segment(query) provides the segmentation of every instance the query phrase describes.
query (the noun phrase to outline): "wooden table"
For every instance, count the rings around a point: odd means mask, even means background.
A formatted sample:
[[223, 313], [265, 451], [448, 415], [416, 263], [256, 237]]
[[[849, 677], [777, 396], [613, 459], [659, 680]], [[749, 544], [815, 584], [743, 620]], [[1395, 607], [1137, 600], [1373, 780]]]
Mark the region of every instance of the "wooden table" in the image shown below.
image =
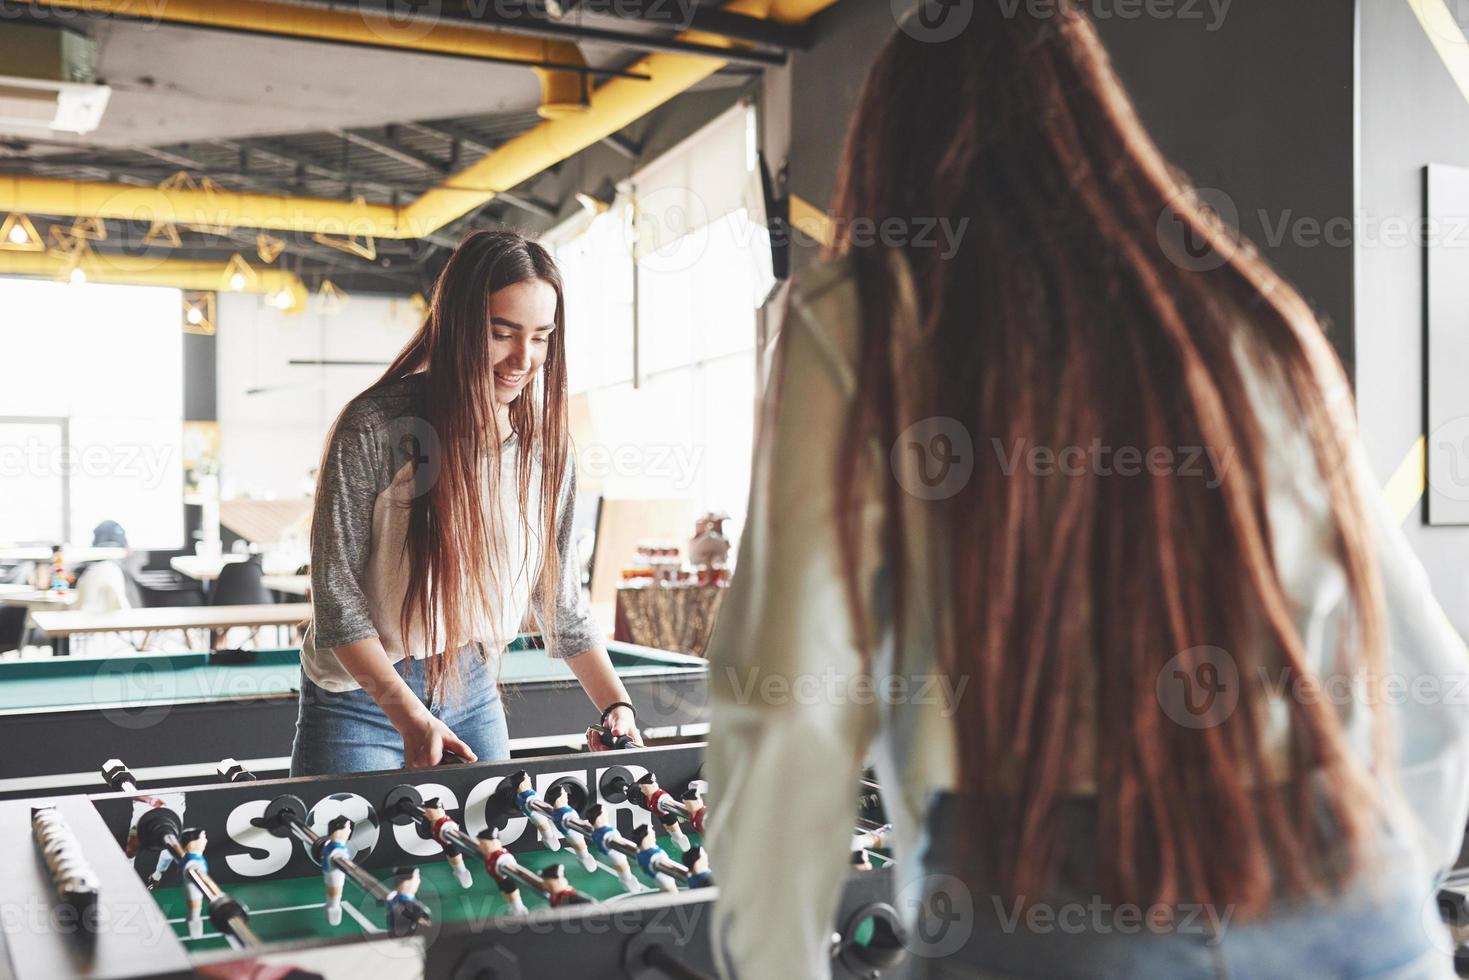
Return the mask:
[[264, 575], [261, 583], [268, 589], [272, 591], [305, 597], [310, 595], [310, 575]]
[[70, 637], [77, 635], [114, 632], [149, 632], [198, 629], [211, 631], [211, 650], [215, 647], [222, 632], [234, 627], [294, 626], [310, 618], [312, 606], [308, 603], [284, 603], [280, 604], [140, 608], [104, 613], [77, 611], [33, 612], [31, 620], [53, 638], [56, 656], [64, 656], [70, 653]]
[[[126, 557], [127, 549], [120, 547], [70, 547], [63, 545], [63, 558], [69, 566], [77, 563], [108, 560], [120, 560]], [[11, 546], [0, 548], [0, 561], [38, 561], [50, 562], [52, 555], [51, 546]]]
[[170, 559], [170, 566], [179, 573], [200, 582], [207, 583], [217, 580], [224, 566], [245, 560], [250, 556], [233, 554], [223, 554], [218, 558], [210, 558], [194, 555], [177, 556]]
[[0, 605], [23, 606], [29, 609], [65, 609], [75, 604], [78, 596], [76, 588], [56, 591], [50, 590], [38, 590], [24, 587], [19, 589], [0, 591]]

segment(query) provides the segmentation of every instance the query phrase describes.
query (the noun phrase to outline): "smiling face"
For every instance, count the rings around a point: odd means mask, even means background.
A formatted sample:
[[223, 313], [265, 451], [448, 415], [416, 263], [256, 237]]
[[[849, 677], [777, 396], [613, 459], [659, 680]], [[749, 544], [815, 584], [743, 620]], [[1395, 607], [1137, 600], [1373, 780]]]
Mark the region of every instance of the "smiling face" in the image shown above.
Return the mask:
[[528, 280], [498, 290], [489, 297], [489, 329], [491, 333], [491, 353], [494, 366], [494, 390], [497, 403], [507, 405], [515, 400], [533, 380], [545, 361], [552, 332], [556, 327], [557, 295], [553, 286], [542, 280]]

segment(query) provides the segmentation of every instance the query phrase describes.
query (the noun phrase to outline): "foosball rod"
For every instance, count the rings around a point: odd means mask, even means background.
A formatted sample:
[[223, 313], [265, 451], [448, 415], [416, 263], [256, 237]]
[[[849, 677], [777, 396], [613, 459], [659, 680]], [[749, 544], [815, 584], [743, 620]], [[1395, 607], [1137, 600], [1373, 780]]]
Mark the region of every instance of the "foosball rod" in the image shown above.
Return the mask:
[[[667, 857], [655, 862], [655, 867], [682, 881], [687, 882], [690, 876], [688, 867]], [[608, 846], [637, 861], [639, 851], [636, 845], [622, 837], [620, 833], [610, 837], [607, 842]], [[565, 823], [582, 835], [589, 838], [594, 834], [597, 828], [590, 822], [578, 815], [565, 816]], [[529, 801], [528, 806], [554, 821], [556, 810], [538, 796]]]
[[[326, 839], [303, 821], [303, 816], [306, 812], [305, 803], [295, 796], [284, 795], [272, 801], [267, 807], [264, 819], [268, 830], [272, 824], [283, 827], [300, 841], [307, 846], [309, 853], [313, 853]], [[343, 854], [333, 854], [331, 863], [380, 904], [387, 899], [391, 891], [369, 872]]]
[[[432, 835], [432, 831], [416, 790], [406, 786], [400, 786], [391, 791], [384, 809], [390, 819], [394, 813], [403, 814]], [[542, 877], [514, 861], [507, 866], [507, 872], [546, 900], [550, 900], [552, 891]], [[461, 829], [456, 827], [444, 830], [442, 834], [445, 839], [467, 856], [483, 861], [483, 855], [477, 842]]]
[[178, 835], [182, 829], [179, 817], [169, 808], [160, 806], [146, 812], [138, 821], [138, 831], [143, 844], [151, 849], [168, 850], [181, 870], [206, 899], [211, 922], [237, 947], [258, 947], [263, 944], [248, 923], [248, 911], [238, 902], [221, 889], [206, 872], [185, 859], [187, 852]]

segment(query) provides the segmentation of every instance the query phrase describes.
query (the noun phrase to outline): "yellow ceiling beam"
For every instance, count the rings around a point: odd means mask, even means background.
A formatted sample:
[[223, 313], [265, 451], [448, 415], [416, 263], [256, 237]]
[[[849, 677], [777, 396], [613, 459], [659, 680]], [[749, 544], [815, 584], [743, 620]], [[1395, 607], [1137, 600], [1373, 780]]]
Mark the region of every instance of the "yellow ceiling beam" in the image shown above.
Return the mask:
[[[129, 185], [66, 181], [32, 177], [0, 177], [0, 210], [68, 216], [92, 216], [144, 221], [398, 239], [424, 237], [605, 137], [614, 134], [721, 69], [727, 63], [715, 57], [660, 53], [642, 58], [629, 68], [649, 79], [613, 78], [591, 91], [584, 111], [544, 104], [541, 111], [550, 118], [445, 181], [405, 207], [210, 190], [136, 188]], [[329, 14], [333, 28], [357, 34], [385, 29], [368, 14], [255, 0], [171, 0], [156, 6], [158, 17], [175, 22], [249, 27], [285, 33], [281, 25], [295, 25], [295, 36], [326, 36], [302, 32], [323, 29]], [[734, 0], [724, 11], [792, 23], [803, 22], [839, 0]], [[102, 12], [139, 13], [138, 0], [37, 0], [47, 5]], [[427, 50], [423, 43], [440, 31], [438, 27], [410, 42], [402, 24], [383, 33], [404, 38], [404, 49]], [[737, 46], [728, 39], [687, 31], [679, 37], [711, 45]]]
[[18, 175], [0, 175], [0, 213], [8, 212], [93, 217], [168, 224], [250, 228], [343, 236], [366, 235], [381, 238], [415, 238], [421, 235], [399, 227], [399, 209], [389, 206], [319, 198], [273, 195], [204, 188], [149, 188], [117, 183], [91, 182]]
[[[704, 56], [659, 53], [646, 56], [629, 67], [630, 72], [649, 76], [649, 80], [613, 78], [592, 91], [589, 111], [573, 117], [549, 120], [505, 144], [404, 208], [403, 223], [407, 227], [436, 229], [484, 204], [497, 192], [509, 190], [598, 141], [617, 132], [720, 70], [727, 62]], [[772, 15], [789, 22], [801, 22], [838, 2], [834, 0], [738, 0], [722, 9], [727, 12], [760, 17]], [[686, 31], [680, 38], [706, 44], [733, 47], [726, 38]]]
[[[89, 282], [128, 285], [159, 286], [196, 290], [228, 292], [228, 265], [222, 262], [175, 259], [157, 259], [106, 253], [89, 250], [79, 261], [71, 257], [38, 252], [16, 252], [0, 251], [0, 275], [63, 279], [71, 269], [79, 266]], [[241, 289], [235, 291], [290, 298], [290, 304], [279, 301], [279, 308], [294, 312], [304, 309], [308, 292], [303, 282], [292, 273], [277, 269], [256, 269]]]

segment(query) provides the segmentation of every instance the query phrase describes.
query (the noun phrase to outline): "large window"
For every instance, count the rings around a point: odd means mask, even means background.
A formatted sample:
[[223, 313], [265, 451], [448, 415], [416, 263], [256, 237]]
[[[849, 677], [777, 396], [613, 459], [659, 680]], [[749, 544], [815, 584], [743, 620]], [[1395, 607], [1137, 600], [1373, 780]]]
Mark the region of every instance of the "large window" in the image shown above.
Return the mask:
[[748, 491], [757, 372], [755, 362], [757, 310], [770, 289], [768, 237], [743, 204], [755, 186], [749, 109], [740, 105], [628, 181], [609, 211], [550, 236], [567, 288], [569, 385], [579, 409], [578, 453], [583, 476], [601, 495], [617, 498], [673, 498], [691, 500], [698, 508], [729, 511], [737, 528], [743, 521]]
[[171, 289], [0, 279], [0, 364], [5, 365], [0, 387], [0, 543], [90, 543], [92, 528], [105, 519], [121, 523], [135, 548], [178, 548], [183, 540], [182, 476], [180, 454], [182, 404], [182, 341], [179, 292]]

